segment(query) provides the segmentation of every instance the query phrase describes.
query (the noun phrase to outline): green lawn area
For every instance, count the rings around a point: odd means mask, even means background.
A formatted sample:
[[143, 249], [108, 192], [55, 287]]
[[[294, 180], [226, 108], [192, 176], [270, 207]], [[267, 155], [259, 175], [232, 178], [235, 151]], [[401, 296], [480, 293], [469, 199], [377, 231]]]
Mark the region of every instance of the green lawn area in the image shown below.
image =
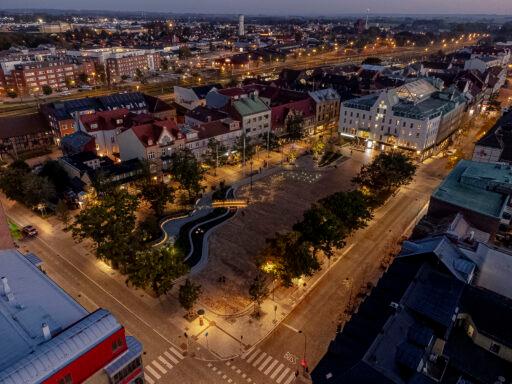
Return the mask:
[[19, 240], [23, 237], [21, 231], [21, 230], [18, 226], [18, 225], [10, 221], [8, 221], [8, 224], [11, 235], [15, 240]]

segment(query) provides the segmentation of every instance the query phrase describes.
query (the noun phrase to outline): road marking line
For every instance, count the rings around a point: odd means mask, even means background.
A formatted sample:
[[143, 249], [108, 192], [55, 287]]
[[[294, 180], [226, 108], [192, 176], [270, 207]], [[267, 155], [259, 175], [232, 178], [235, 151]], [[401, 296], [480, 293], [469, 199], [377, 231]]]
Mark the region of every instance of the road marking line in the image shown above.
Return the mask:
[[258, 350], [255, 350], [253, 354], [248, 358], [246, 362], [249, 363], [262, 351], [260, 349], [256, 349]]
[[154, 360], [153, 359], [152, 363], [154, 366], [164, 374], [168, 373], [167, 372], [159, 363]]
[[168, 362], [161, 356], [158, 357], [158, 358], [168, 369], [172, 369], [173, 367], [173, 365]]
[[156, 372], [156, 370], [155, 370], [149, 365], [148, 364], [145, 368], [145, 370], [149, 371], [157, 380], [161, 378], [161, 375]]
[[268, 353], [264, 352], [260, 355], [261, 356], [257, 358], [252, 365], [255, 367], [264, 359], [267, 354]]
[[287, 367], [283, 373], [281, 375], [276, 381], [278, 384], [281, 382], [288, 373], [290, 370], [291, 369]]
[[258, 371], [262, 371], [265, 366], [273, 359], [272, 356], [269, 355], [265, 361], [260, 365], [258, 369], [260, 370]]
[[155, 383], [153, 379], [148, 375], [145, 372], [144, 377], [145, 381], [150, 384], [154, 384]]
[[184, 356], [177, 350], [173, 347], [171, 346], [169, 349], [180, 359], [184, 359]]
[[268, 375], [272, 369], [276, 366], [279, 361], [276, 358], [267, 368], [265, 372], [263, 373], [266, 375]]
[[295, 378], [295, 374], [293, 371], [288, 378], [283, 384], [288, 384]]
[[278, 373], [282, 370], [283, 367], [284, 369], [284, 365], [282, 362], [278, 367], [273, 373], [271, 376], [271, 379], [274, 379]]
[[[126, 305], [114, 296], [101, 285], [88, 275], [81, 269], [72, 262], [66, 257], [56, 250], [47, 242], [40, 237], [37, 237], [36, 240], [43, 244], [52, 252], [62, 260], [76, 270], [80, 274], [88, 280], [95, 286], [100, 290], [110, 297], [121, 306], [129, 313], [143, 324], [150, 329], [164, 340], [170, 345], [174, 345], [171, 341], [158, 331], [154, 328], [146, 321]], [[18, 224], [17, 220], [12, 219], [9, 215], [8, 218]]]
[[285, 326], [291, 330], [297, 333], [299, 332], [299, 330], [293, 327], [292, 326], [285, 323], [281, 323]]
[[175, 364], [177, 364], [180, 362], [177, 359], [172, 356], [169, 352], [165, 351], [164, 354], [167, 357]]

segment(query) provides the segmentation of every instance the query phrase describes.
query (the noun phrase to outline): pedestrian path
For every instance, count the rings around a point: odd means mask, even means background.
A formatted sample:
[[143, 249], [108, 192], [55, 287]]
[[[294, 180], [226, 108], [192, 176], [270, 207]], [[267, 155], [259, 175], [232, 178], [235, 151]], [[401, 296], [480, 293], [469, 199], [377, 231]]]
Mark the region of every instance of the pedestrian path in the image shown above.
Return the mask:
[[[273, 382], [280, 384], [290, 384], [296, 378], [295, 369], [288, 364], [284, 363], [270, 355], [260, 349], [255, 349], [247, 352], [240, 357], [246, 364], [250, 365], [256, 369], [262, 374], [268, 377]], [[236, 366], [236, 362], [227, 361], [226, 364], [236, 371], [240, 370], [240, 368]]]
[[144, 367], [144, 375], [145, 381], [149, 384], [154, 384], [161, 379], [164, 380], [164, 376], [170, 372], [184, 357], [175, 347], [171, 347], [165, 351], [159, 356]]

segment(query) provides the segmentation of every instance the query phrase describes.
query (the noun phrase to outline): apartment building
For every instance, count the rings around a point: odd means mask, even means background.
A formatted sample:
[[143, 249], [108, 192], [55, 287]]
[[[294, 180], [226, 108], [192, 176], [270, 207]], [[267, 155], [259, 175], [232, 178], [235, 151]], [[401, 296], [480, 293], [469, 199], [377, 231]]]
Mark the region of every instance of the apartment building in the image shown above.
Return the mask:
[[41, 95], [43, 92], [43, 86], [50, 86], [54, 91], [69, 87], [77, 83], [79, 75], [83, 73], [88, 74], [94, 73], [94, 64], [91, 62], [82, 62], [80, 63], [67, 60], [56, 60], [54, 61], [7, 62], [0, 63], [0, 81], [2, 85], [4, 96], [9, 92], [14, 92], [19, 95]]

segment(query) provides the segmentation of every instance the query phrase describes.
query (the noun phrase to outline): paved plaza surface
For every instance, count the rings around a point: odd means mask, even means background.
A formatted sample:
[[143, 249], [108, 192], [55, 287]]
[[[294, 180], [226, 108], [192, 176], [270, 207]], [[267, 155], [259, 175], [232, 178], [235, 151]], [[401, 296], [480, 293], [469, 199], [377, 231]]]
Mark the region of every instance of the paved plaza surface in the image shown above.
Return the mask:
[[[32, 224], [39, 229], [40, 238], [19, 242], [21, 252], [35, 252], [43, 261], [46, 273], [88, 310], [104, 307], [109, 309], [126, 327], [128, 333], [136, 336], [144, 345], [144, 361], [148, 383], [270, 383], [287, 384], [294, 382], [299, 360], [305, 356], [311, 369], [324, 353], [348, 302], [355, 300], [357, 293], [369, 281], [376, 281], [382, 272], [380, 264], [396, 243], [419, 217], [432, 191], [447, 173], [446, 158], [429, 159], [421, 165], [413, 183], [404, 188], [377, 211], [369, 227], [354, 234], [344, 249], [339, 250], [329, 270], [325, 268], [293, 292], [276, 291], [275, 301], [270, 297], [263, 304], [264, 315], [261, 320], [253, 320], [248, 312], [235, 317], [208, 311], [208, 294], [198, 306], [205, 305], [206, 313], [202, 326], [197, 318], [191, 323], [183, 318], [184, 313], [176, 299], [176, 290], [166, 297], [155, 299], [144, 292], [127, 287], [123, 276], [95, 259], [88, 242], [76, 244], [69, 233], [62, 230], [62, 225], [54, 218], [43, 219], [21, 205], [3, 198], [2, 202], [8, 216], [20, 225]], [[249, 267], [249, 255], [258, 251], [244, 246], [243, 237], [256, 247], [275, 230], [289, 229], [311, 202], [338, 189], [348, 188], [348, 182], [358, 171], [363, 162], [370, 160], [371, 153], [344, 149], [346, 156], [351, 157], [334, 168], [329, 186], [320, 190], [313, 184], [290, 180], [284, 182], [263, 180], [254, 184], [252, 200], [256, 209], [249, 208], [244, 215], [239, 214], [219, 228], [211, 237], [212, 264], [226, 256], [215, 254], [230, 231], [244, 227], [248, 233], [239, 232], [235, 238], [228, 239], [247, 255], [242, 267]], [[293, 197], [287, 183], [304, 186]], [[252, 227], [259, 219], [272, 220], [272, 227], [263, 225]], [[464, 146], [470, 149], [472, 140], [470, 135], [464, 139]], [[246, 298], [233, 306], [237, 310], [244, 307]], [[292, 210], [285, 208], [294, 204], [298, 206]], [[239, 193], [249, 193], [246, 186]]]

